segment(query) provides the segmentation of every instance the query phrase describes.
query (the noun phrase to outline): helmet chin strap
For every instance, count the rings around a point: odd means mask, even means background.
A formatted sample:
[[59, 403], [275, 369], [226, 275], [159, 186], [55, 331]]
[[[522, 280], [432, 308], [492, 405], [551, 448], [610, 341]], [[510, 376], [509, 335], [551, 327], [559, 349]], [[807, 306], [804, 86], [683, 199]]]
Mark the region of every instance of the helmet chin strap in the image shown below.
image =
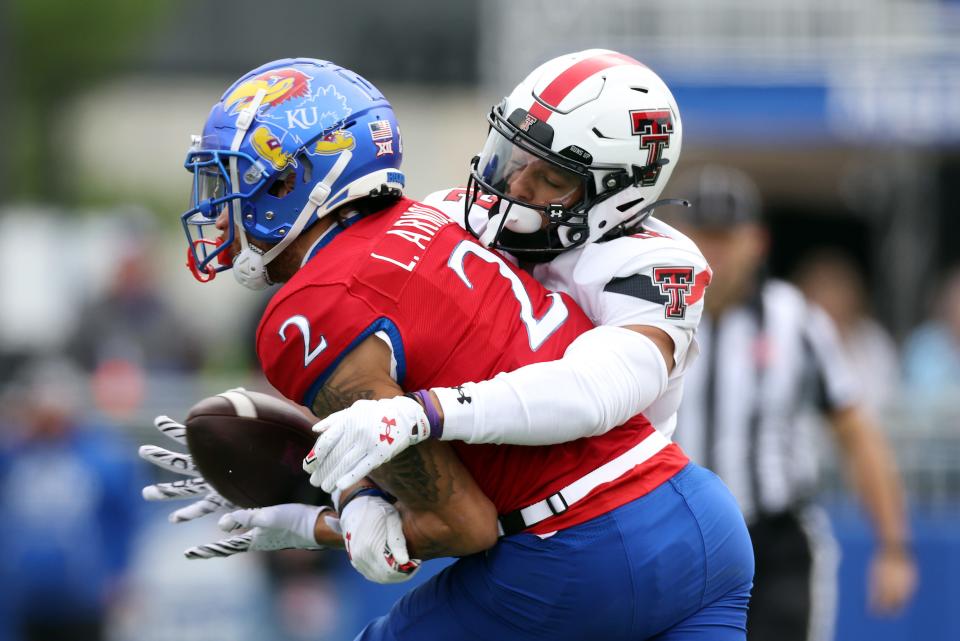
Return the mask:
[[[229, 205], [232, 210], [232, 224], [235, 232], [239, 237], [241, 245], [241, 250], [233, 260], [233, 270], [236, 280], [246, 287], [257, 290], [265, 288], [269, 283], [264, 281], [261, 286], [257, 281], [262, 279], [259, 272], [265, 272], [258, 250], [250, 245], [242, 223], [242, 204], [231, 200]], [[235, 134], [230, 147], [231, 152], [238, 151], [245, 135], [249, 129], [266, 94], [266, 89], [259, 89], [251, 101], [237, 116]], [[236, 155], [231, 155], [229, 161], [231, 186], [235, 190], [239, 189], [239, 178]]]
[[352, 158], [352, 151], [346, 150], [341, 152], [337, 160], [324, 177], [314, 186], [309, 195], [307, 203], [284, 238], [265, 252], [247, 242], [246, 233], [241, 224], [241, 250], [234, 260], [234, 275], [240, 284], [254, 290], [261, 290], [273, 284], [270, 279], [266, 268], [268, 264], [283, 252], [302, 232], [314, 214], [319, 218], [329, 212], [323, 205], [331, 193], [331, 187], [337, 180]]
[[481, 245], [488, 248], [493, 243], [497, 235], [500, 233], [502, 225], [504, 214], [499, 213], [490, 217], [487, 222], [483, 232], [478, 239]]

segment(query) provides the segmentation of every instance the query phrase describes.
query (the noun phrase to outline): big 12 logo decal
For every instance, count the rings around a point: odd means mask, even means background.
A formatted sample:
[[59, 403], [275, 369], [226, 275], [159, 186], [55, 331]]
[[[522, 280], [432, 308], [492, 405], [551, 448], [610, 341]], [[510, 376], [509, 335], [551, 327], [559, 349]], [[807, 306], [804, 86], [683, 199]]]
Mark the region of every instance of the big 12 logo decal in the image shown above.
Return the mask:
[[661, 160], [663, 149], [668, 148], [670, 143], [670, 137], [674, 132], [671, 110], [666, 108], [651, 110], [631, 110], [629, 114], [631, 119], [631, 133], [640, 137], [640, 149], [648, 152], [647, 161], [641, 177], [641, 186], [648, 187], [655, 185], [661, 170]]

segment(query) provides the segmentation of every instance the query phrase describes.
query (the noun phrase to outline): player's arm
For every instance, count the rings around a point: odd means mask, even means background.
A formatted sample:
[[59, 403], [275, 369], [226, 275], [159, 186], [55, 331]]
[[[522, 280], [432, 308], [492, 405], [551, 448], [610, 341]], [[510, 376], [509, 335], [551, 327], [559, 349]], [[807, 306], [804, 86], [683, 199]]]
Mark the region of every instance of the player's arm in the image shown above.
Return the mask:
[[[492, 547], [498, 537], [496, 508], [483, 493], [449, 446], [435, 441], [427, 441], [416, 447], [410, 447], [387, 464], [381, 466], [371, 475], [379, 487], [398, 499], [396, 506], [403, 517], [403, 530], [411, 556], [423, 559], [471, 554]], [[402, 394], [402, 390], [390, 376], [390, 349], [378, 337], [371, 336], [358, 345], [342, 360], [317, 394], [312, 409], [317, 416], [323, 417], [352, 405], [359, 400], [387, 399]], [[400, 438], [398, 434], [388, 434], [389, 438]], [[414, 405], [410, 399], [402, 399]]]
[[[677, 379], [694, 359], [693, 335], [703, 309], [703, 295], [711, 273], [699, 252], [667, 246], [665, 251], [628, 254], [612, 266], [603, 265], [600, 272], [607, 275], [599, 284], [598, 300], [589, 314], [603, 323], [576, 338], [560, 359], [528, 365], [485, 381], [416, 392], [422, 412], [407, 417], [410, 426], [427, 423], [416, 439], [457, 440], [473, 444], [550, 445], [603, 434], [647, 409], [670, 390], [678, 387]], [[400, 453], [410, 443], [406, 441], [386, 445], [374, 439], [374, 418], [355, 406], [328, 418], [332, 436], [318, 441], [316, 452], [319, 462], [313, 483], [327, 490], [347, 486]], [[349, 433], [354, 445], [342, 456], [330, 456], [342, 435]]]
[[673, 338], [661, 328], [648, 325], [599, 326], [579, 336], [558, 360], [532, 364], [478, 383], [467, 383], [457, 388], [432, 388], [430, 397], [439, 415], [439, 426], [431, 435], [442, 440], [459, 440], [471, 443], [505, 443], [521, 445], [549, 445], [601, 434], [625, 422], [648, 407], [666, 390], [669, 376], [675, 366]]
[[[438, 438], [473, 443], [505, 443], [523, 445], [548, 445], [602, 434], [645, 411], [671, 389], [692, 361], [697, 349], [690, 349], [703, 307], [703, 297], [712, 274], [697, 248], [660, 234], [649, 234], [649, 238], [623, 238], [605, 245], [581, 260], [576, 269], [585, 283], [578, 302], [598, 326], [575, 339], [559, 360], [533, 364], [482, 382], [465, 384], [458, 389], [436, 388], [431, 391], [439, 413], [443, 416]], [[472, 398], [469, 404], [460, 400], [463, 395]]]

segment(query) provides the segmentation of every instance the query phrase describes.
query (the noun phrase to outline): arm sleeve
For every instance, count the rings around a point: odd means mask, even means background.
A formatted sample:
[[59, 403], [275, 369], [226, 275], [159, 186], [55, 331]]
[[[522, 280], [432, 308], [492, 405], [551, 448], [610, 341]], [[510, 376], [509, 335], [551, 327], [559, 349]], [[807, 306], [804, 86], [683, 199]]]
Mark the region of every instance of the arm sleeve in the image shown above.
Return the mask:
[[549, 445], [604, 433], [641, 412], [663, 393], [667, 385], [667, 370], [660, 351], [651, 340], [639, 333], [620, 327], [601, 326], [585, 332], [569, 345], [562, 359], [529, 365], [482, 382], [465, 384], [457, 388], [434, 388], [444, 413], [443, 440], [458, 440], [470, 443], [504, 443], [522, 445]]

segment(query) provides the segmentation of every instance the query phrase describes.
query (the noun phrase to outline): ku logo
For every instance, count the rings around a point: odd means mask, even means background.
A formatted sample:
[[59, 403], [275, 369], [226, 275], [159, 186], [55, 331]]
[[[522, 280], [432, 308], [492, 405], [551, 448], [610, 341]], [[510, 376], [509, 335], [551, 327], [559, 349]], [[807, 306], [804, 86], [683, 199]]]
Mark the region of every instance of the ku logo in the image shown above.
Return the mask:
[[662, 295], [666, 296], [668, 300], [665, 306], [665, 318], [670, 319], [684, 319], [687, 306], [687, 297], [692, 294], [694, 283], [694, 271], [692, 267], [654, 267], [653, 272], [653, 281], [659, 289]]
[[380, 421], [384, 424], [382, 433], [378, 436], [381, 442], [386, 441], [388, 445], [392, 445], [395, 439], [391, 434], [391, 429], [396, 427], [396, 419], [388, 419], [387, 417], [383, 417]]
[[647, 157], [641, 178], [641, 185], [647, 187], [655, 185], [661, 170], [660, 160], [664, 149], [670, 147], [670, 138], [674, 131], [671, 111], [667, 108], [652, 110], [634, 110], [629, 112], [631, 123], [631, 134], [640, 137], [639, 148], [647, 151]]

